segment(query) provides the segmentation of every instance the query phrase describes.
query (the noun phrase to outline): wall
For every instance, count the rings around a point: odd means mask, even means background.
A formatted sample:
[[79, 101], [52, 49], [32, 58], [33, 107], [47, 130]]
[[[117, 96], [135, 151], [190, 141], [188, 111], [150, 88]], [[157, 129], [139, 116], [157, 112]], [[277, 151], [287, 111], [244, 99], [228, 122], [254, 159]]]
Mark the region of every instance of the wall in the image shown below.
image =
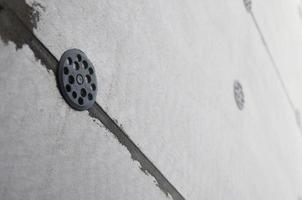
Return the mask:
[[[298, 199], [302, 194], [302, 146], [300, 113], [302, 109], [301, 80], [302, 21], [301, 2], [297, 0], [251, 1], [234, 0], [230, 1], [192, 0], [143, 1], [97, 0], [9, 1], [1, 0], [0, 4], [4, 8], [0, 11], [1, 61], [0, 87], [3, 94], [1, 102], [0, 161], [0, 195], [7, 199], [212, 199]], [[99, 88], [97, 99], [98, 106], [88, 111], [79, 112], [69, 108], [58, 90], [55, 75], [57, 62], [64, 51], [71, 48], [78, 48], [84, 51], [95, 66]], [[102, 119], [107, 116], [117, 128], [112, 128]], [[94, 114], [100, 108], [104, 113]], [[241, 95], [234, 98], [234, 92]]]

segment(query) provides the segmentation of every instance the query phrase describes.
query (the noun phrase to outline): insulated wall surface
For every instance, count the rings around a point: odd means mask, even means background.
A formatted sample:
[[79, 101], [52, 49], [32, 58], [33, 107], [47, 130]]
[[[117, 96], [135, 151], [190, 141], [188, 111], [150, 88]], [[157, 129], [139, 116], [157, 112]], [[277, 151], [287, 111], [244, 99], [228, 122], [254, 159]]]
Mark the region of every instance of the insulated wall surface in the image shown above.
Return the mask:
[[[202, 0], [132, 1], [112, 0], [64, 1], [60, 0], [10, 1], [1, 0], [22, 19], [29, 17], [25, 8], [32, 8], [37, 17], [23, 22], [30, 29], [35, 18], [33, 33], [58, 60], [64, 51], [71, 48], [78, 48], [85, 52], [94, 65], [99, 85], [97, 101], [111, 117], [115, 119], [129, 137], [185, 199], [289, 199], [298, 199], [302, 194], [302, 142], [299, 112], [302, 108], [302, 61], [299, 55], [302, 49], [302, 3], [296, 0], [288, 0], [244, 1], [238, 0], [224, 1]], [[84, 170], [93, 164], [94, 169], [81, 177], [89, 182], [81, 194], [78, 184], [71, 186], [63, 184], [58, 195], [66, 195], [65, 190], [73, 189], [85, 197], [93, 199], [117, 199], [129, 194], [123, 199], [150, 199], [169, 198], [152, 181], [152, 176], [143, 176], [138, 164], [131, 160], [127, 149], [114, 140], [111, 133], [85, 112], [81, 113], [68, 108], [57, 90], [54, 75], [48, 72], [38, 63], [25, 45], [15, 53], [12, 43], [1, 46], [2, 58], [7, 61], [0, 64], [4, 72], [0, 81], [4, 91], [12, 98], [18, 93], [18, 98], [12, 102], [6, 98], [2, 99], [1, 122], [2, 141], [9, 146], [0, 147], [4, 160], [10, 151], [17, 151], [9, 137], [16, 137], [27, 140], [26, 127], [31, 127], [36, 134], [43, 132], [48, 137], [60, 137], [51, 144], [72, 148], [71, 154], [76, 154], [72, 162], [80, 159], [81, 164], [73, 165], [69, 163], [54, 165], [61, 156], [60, 147], [53, 153], [48, 143], [39, 144], [45, 152], [28, 152], [34, 155], [49, 155], [52, 159], [47, 161], [62, 173], [66, 170], [70, 176], [65, 177], [66, 182], [80, 181], [70, 171]], [[240, 83], [244, 97], [243, 107], [238, 108], [234, 96], [234, 84]], [[33, 122], [24, 125], [15, 123], [14, 119], [40, 119], [45, 123]], [[9, 77], [10, 72], [16, 76], [12, 83], [24, 84], [22, 88], [17, 86], [11, 88], [4, 84], [11, 84]], [[8, 176], [4, 165], [1, 171], [9, 181], [19, 181], [17, 176]], [[23, 105], [23, 110], [6, 105], [10, 103]], [[52, 184], [45, 186], [48, 194], [53, 195]], [[21, 68], [22, 59], [32, 60], [29, 64]], [[2, 192], [7, 195], [15, 194], [11, 188]], [[114, 172], [129, 171], [126, 177]], [[33, 65], [37, 65], [36, 75], [32, 76]], [[113, 165], [119, 158], [124, 165]], [[19, 80], [28, 74], [27, 83]], [[57, 174], [49, 174], [48, 178], [53, 180]], [[27, 143], [22, 143], [18, 148], [26, 148]], [[15, 131], [6, 127], [13, 123]], [[27, 194], [32, 192], [37, 187], [30, 187]], [[19, 156], [26, 161], [30, 163], [30, 158]], [[21, 103], [26, 100], [36, 102], [25, 104]], [[36, 169], [44, 168], [42, 164], [37, 164]], [[47, 85], [37, 81], [39, 76]], [[96, 178], [100, 176], [107, 181], [103, 182]], [[49, 125], [49, 120], [58, 124]], [[77, 153], [81, 146], [84, 152]], [[26, 107], [29, 111], [22, 115]], [[19, 164], [17, 159], [11, 163]], [[21, 173], [23, 169], [14, 169]], [[110, 147], [107, 140], [113, 143]], [[9, 93], [12, 89], [16, 94]], [[100, 169], [104, 165], [109, 167]]]

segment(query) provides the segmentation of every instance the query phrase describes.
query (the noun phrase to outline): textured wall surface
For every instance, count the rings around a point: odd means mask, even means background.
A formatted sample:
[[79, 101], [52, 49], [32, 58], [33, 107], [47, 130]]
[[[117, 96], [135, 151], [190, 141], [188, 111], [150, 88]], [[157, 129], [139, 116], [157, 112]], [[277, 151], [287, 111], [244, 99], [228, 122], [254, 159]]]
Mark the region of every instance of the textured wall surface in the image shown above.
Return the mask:
[[167, 199], [165, 195], [155, 186], [153, 178], [145, 175], [139, 168], [138, 163], [132, 161], [130, 155], [103, 126], [94, 122], [87, 112], [77, 112], [68, 107], [57, 89], [53, 73], [47, 71], [40, 63], [36, 61], [30, 49], [26, 46], [16, 52], [15, 47], [11, 42], [7, 47], [0, 43], [0, 58], [1, 62], [0, 89], [4, 93], [1, 103], [0, 166], [0, 199], [6, 200], [21, 199], [47, 199], [51, 200], [58, 199], [135, 199]]
[[[80, 112], [70, 109], [59, 93], [53, 71], [47, 71], [48, 66], [39, 60], [39, 51], [28, 44], [32, 36], [27, 34], [24, 40], [19, 39], [24, 33], [15, 27], [25, 26], [49, 51], [58, 61], [64, 51], [70, 48], [78, 48], [84, 51], [95, 66], [99, 87], [97, 102], [122, 128], [133, 142], [185, 199], [230, 199], [234, 200], [251, 199], [298, 200], [302, 195], [302, 133], [300, 111], [302, 107], [302, 16], [302, 1], [294, 0], [233, 0], [229, 1], [195, 0], [182, 1], [178, 0], [154, 1], [90, 0], [86, 1], [40, 0], [0, 0], [3, 9], [0, 13], [0, 35], [2, 39], [0, 46], [0, 89], [3, 93], [0, 108], [0, 197], [6, 199], [177, 199], [158, 182], [157, 176], [141, 170], [141, 163], [133, 160], [133, 153], [128, 151], [101, 122], [88, 115], [88, 111]], [[238, 108], [234, 96], [234, 83], [242, 87], [244, 102]], [[14, 13], [22, 23], [15, 23], [9, 12]]]

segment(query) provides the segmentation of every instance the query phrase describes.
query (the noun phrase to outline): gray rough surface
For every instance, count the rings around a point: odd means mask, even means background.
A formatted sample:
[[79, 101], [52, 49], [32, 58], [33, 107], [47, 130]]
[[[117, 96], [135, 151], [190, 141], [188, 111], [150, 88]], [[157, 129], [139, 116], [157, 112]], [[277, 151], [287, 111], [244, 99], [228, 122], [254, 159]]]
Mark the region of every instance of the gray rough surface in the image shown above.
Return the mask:
[[[240, 0], [214, 2], [210, 0], [197, 1], [159, 0], [152, 1], [90, 0], [85, 2], [78, 0], [67, 1], [57, 0], [49, 1], [36, 1], [45, 7], [45, 11], [41, 11], [40, 21], [34, 32], [58, 59], [66, 49], [76, 47], [84, 50], [96, 67], [100, 91], [97, 100], [112, 117], [116, 118], [130, 137], [187, 199], [295, 199], [302, 195], [302, 138], [294, 113], [252, 18]], [[301, 46], [301, 23], [298, 0], [275, 0], [263, 1], [257, 0], [252, 2], [252, 9], [283, 78], [296, 108], [301, 109], [301, 64], [299, 55]], [[233, 96], [233, 80], [239, 80], [243, 87], [246, 102], [243, 111], [238, 111]], [[34, 1], [27, 1], [29, 5]]]
[[107, 132], [101, 125], [96, 124], [87, 112], [77, 112], [67, 106], [56, 87], [55, 77], [51, 72], [47, 72], [46, 68], [36, 61], [30, 49], [26, 46], [16, 52], [13, 42], [7, 46], [0, 42], [0, 58], [1, 62], [0, 85], [0, 90], [3, 94], [0, 106], [0, 199], [6, 200], [35, 199], [63, 200], [70, 199], [87, 199], [91, 200], [102, 199], [106, 200], [125, 199], [168, 199], [165, 195], [154, 183], [154, 179], [140, 171], [138, 163], [133, 162], [125, 147], [121, 146], [111, 133]]
[[[267, 44], [270, 48], [277, 66], [284, 81], [294, 107], [300, 116], [302, 111], [302, 95], [301, 91], [302, 79], [301, 80], [302, 72], [302, 58], [301, 54], [302, 50], [302, 0], [294, 0], [286, 1], [288, 0], [268, 1], [254, 0], [254, 12], [257, 17], [258, 22], [266, 39]], [[298, 124], [302, 125], [301, 115]]]
[[[185, 197], [189, 199], [291, 199], [296, 199], [302, 189], [302, 142], [300, 133], [293, 113], [258, 32], [249, 13], [247, 13], [242, 1], [215, 2], [211, 1], [154, 1], [150, 2], [134, 1], [90, 1], [83, 3], [75, 0], [71, 2], [55, 1], [38, 1], [47, 8], [41, 15], [41, 20], [35, 33], [58, 58], [65, 49], [75, 47], [83, 49], [95, 64], [101, 88], [98, 98], [99, 103], [115, 118], [120, 122], [127, 133], [141, 148]], [[245, 109], [241, 112], [237, 110], [232, 93], [232, 86], [235, 79], [242, 83], [246, 100]]]

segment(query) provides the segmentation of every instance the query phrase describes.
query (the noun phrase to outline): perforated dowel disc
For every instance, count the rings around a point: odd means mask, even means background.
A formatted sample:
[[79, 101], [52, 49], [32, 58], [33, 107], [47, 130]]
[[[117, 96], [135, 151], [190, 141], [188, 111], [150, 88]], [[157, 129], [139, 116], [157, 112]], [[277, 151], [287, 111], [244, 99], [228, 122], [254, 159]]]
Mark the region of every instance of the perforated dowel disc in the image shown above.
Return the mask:
[[62, 94], [67, 103], [73, 108], [80, 111], [88, 109], [94, 104], [96, 98], [97, 92], [97, 83], [94, 66], [92, 64], [85, 54], [81, 50], [75, 49], [71, 49], [64, 52], [60, 59], [58, 71], [58, 76], [59, 86]]

